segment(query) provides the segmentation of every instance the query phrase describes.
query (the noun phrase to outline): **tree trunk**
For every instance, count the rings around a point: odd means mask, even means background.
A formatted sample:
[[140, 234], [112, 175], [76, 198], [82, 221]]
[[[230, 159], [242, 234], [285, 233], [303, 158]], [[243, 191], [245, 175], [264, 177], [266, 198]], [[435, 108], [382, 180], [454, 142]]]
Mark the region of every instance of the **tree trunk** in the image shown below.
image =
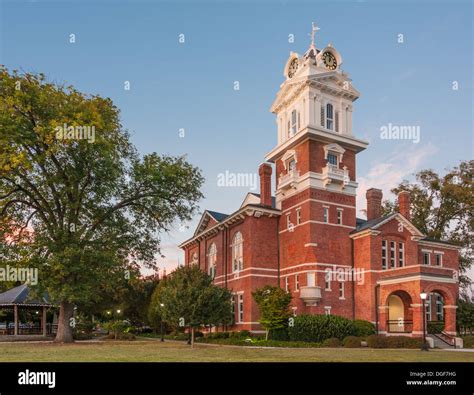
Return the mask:
[[266, 336], [265, 340], [268, 341], [269, 331], [270, 330], [266, 330]]
[[191, 348], [194, 348], [194, 333], [195, 329], [193, 326], [191, 329]]
[[56, 337], [54, 341], [59, 342], [68, 343], [73, 342], [73, 329], [70, 320], [73, 316], [74, 310], [74, 304], [66, 302], [61, 302], [60, 305], [58, 321], [58, 327]]

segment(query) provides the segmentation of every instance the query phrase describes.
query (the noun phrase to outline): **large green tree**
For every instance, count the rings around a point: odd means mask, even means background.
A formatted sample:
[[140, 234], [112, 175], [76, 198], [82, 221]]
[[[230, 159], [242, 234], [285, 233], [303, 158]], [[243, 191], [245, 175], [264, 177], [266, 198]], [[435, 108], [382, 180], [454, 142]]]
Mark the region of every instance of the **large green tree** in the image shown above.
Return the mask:
[[159, 253], [159, 233], [171, 229], [175, 221], [189, 220], [196, 211], [203, 179], [199, 170], [182, 157], [164, 156], [152, 153], [141, 156], [130, 141], [130, 136], [120, 123], [119, 111], [109, 98], [84, 94], [72, 87], [49, 82], [42, 74], [21, 73], [0, 67], [0, 217], [1, 261], [13, 264], [20, 263], [39, 268], [39, 287], [48, 291], [52, 299], [59, 304], [59, 324], [56, 341], [72, 342], [71, 320], [75, 305], [99, 301], [101, 297], [99, 290], [113, 290], [115, 284], [140, 264], [153, 268], [155, 254]]
[[196, 265], [180, 267], [160, 282], [154, 293], [150, 307], [150, 315], [160, 317], [170, 325], [176, 327], [188, 327], [191, 331], [191, 344], [194, 345], [194, 335], [195, 329], [203, 325], [216, 325], [226, 324], [231, 321], [231, 293], [228, 289], [212, 285], [213, 279]]
[[[471, 281], [464, 273], [472, 266], [474, 255], [473, 251], [474, 205], [474, 161], [470, 161], [462, 161], [459, 165], [447, 171], [445, 175], [440, 175], [432, 170], [422, 170], [416, 174], [416, 181], [411, 183], [405, 180], [392, 190], [395, 195], [404, 190], [410, 192], [411, 202], [411, 220], [416, 227], [429, 237], [449, 241], [462, 247], [460, 258], [460, 284], [465, 290]], [[385, 200], [382, 213], [387, 214], [398, 211], [398, 205], [396, 201]]]
[[259, 308], [260, 313], [260, 317], [259, 321], [264, 329], [266, 330], [266, 340], [268, 340], [269, 331], [286, 328], [288, 325], [288, 320], [291, 314], [289, 307], [291, 300], [291, 294], [280, 288], [268, 285], [266, 285], [252, 293], [253, 297]]

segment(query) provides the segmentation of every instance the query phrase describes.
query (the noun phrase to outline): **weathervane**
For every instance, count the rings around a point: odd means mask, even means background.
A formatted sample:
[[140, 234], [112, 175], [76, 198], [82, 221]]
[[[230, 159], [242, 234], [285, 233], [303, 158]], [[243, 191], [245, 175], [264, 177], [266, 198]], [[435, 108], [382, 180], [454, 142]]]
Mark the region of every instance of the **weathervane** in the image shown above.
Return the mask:
[[315, 44], [315, 35], [318, 30], [320, 30], [320, 29], [313, 21], [312, 23], [312, 30], [310, 35], [311, 37], [311, 45], [314, 46]]

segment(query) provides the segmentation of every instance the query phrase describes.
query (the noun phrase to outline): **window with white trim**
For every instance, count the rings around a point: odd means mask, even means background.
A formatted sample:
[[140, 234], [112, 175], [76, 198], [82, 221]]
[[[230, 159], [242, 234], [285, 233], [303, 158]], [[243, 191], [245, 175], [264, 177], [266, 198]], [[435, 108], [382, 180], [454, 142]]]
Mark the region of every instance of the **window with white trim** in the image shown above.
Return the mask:
[[243, 270], [243, 242], [242, 235], [239, 231], [234, 235], [232, 245], [232, 267], [233, 272], [237, 272], [241, 270]]
[[198, 264], [198, 254], [195, 252], [194, 252], [191, 259], [190, 264], [194, 265]]
[[342, 225], [342, 219], [343, 211], [342, 209], [338, 209], [337, 212], [337, 224]]
[[325, 306], [324, 309], [325, 315], [331, 315], [331, 306]]
[[387, 242], [386, 240], [382, 240], [382, 269], [385, 270], [387, 269]]
[[331, 273], [330, 271], [326, 271], [325, 274], [325, 291], [331, 291]]
[[399, 242], [398, 245], [398, 265], [399, 267], [403, 267], [404, 265], [404, 244], [403, 242]]
[[442, 254], [435, 254], [435, 265], [438, 266], [442, 266]]
[[291, 113], [291, 117], [289, 123], [289, 129], [288, 133], [290, 139], [292, 137], [296, 134], [297, 130], [297, 111], [295, 110], [294, 109]]
[[443, 298], [440, 294], [436, 294], [436, 316], [438, 321], [443, 321], [444, 319], [444, 302]]
[[328, 223], [329, 221], [329, 208], [327, 207], [323, 207], [323, 221], [324, 223]]
[[431, 294], [429, 294], [427, 299], [426, 308], [426, 321], [431, 321], [431, 307], [432, 301]]
[[327, 161], [330, 165], [337, 166], [338, 166], [338, 156], [332, 153], [328, 153], [327, 156]]
[[298, 291], [299, 289], [299, 276], [297, 273], [295, 276], [295, 290]]
[[392, 241], [390, 243], [390, 268], [392, 269], [396, 267], [395, 262], [395, 243], [396, 242]]
[[340, 282], [339, 285], [339, 299], [345, 299], [344, 290], [344, 282]]
[[212, 243], [209, 247], [207, 256], [208, 264], [208, 274], [214, 279], [216, 275], [216, 271], [217, 253], [217, 248], [215, 243]]
[[289, 292], [289, 278], [287, 275], [285, 278], [285, 288], [286, 292]]
[[333, 105], [329, 103], [326, 106], [326, 128], [330, 130], [333, 130], [333, 121], [334, 123], [333, 114]]
[[239, 321], [238, 322], [240, 323], [244, 321], [244, 303], [243, 294], [239, 294], [238, 297], [238, 317]]
[[288, 161], [287, 169], [288, 167], [288, 173], [290, 173], [294, 171], [295, 169], [296, 171], [296, 160], [293, 158]]
[[430, 253], [428, 252], [423, 252], [423, 264], [426, 265], [430, 265]]
[[296, 224], [299, 225], [300, 225], [301, 221], [301, 209], [299, 208], [297, 209], [296, 210]]

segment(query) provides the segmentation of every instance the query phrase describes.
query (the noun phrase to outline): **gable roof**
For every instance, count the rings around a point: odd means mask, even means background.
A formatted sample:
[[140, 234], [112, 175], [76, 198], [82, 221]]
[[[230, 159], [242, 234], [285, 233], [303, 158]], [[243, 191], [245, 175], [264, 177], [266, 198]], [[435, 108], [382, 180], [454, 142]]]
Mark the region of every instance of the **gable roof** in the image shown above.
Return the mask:
[[[253, 193], [252, 192], [248, 193], [241, 206], [242, 207], [243, 207], [248, 204], [256, 205], [260, 205], [260, 197], [261, 195], [257, 193]], [[276, 208], [276, 200], [275, 196], [272, 196], [271, 199], [271, 206], [272, 208]], [[253, 199], [249, 199], [249, 195], [253, 196], [253, 197], [257, 198], [257, 200]]]
[[50, 305], [49, 298], [46, 293], [40, 298], [33, 298], [30, 294], [30, 290], [27, 284], [23, 284], [0, 294], [0, 305], [37, 305], [41, 306], [46, 305]]
[[371, 230], [375, 230], [386, 223], [394, 219], [398, 220], [401, 223], [409, 230], [412, 235], [421, 238], [426, 236], [420, 231], [407, 219], [399, 213], [394, 213], [389, 215], [383, 216], [379, 218], [373, 219], [364, 223], [359, 220], [359, 226], [355, 226], [357, 228], [350, 232], [350, 234], [355, 234], [369, 229]]
[[223, 213], [217, 212], [215, 211], [205, 210], [198, 225], [195, 230], [194, 235], [196, 235], [200, 233], [205, 230], [211, 219], [212, 219], [216, 222], [220, 222], [224, 220], [228, 217], [228, 215]]

